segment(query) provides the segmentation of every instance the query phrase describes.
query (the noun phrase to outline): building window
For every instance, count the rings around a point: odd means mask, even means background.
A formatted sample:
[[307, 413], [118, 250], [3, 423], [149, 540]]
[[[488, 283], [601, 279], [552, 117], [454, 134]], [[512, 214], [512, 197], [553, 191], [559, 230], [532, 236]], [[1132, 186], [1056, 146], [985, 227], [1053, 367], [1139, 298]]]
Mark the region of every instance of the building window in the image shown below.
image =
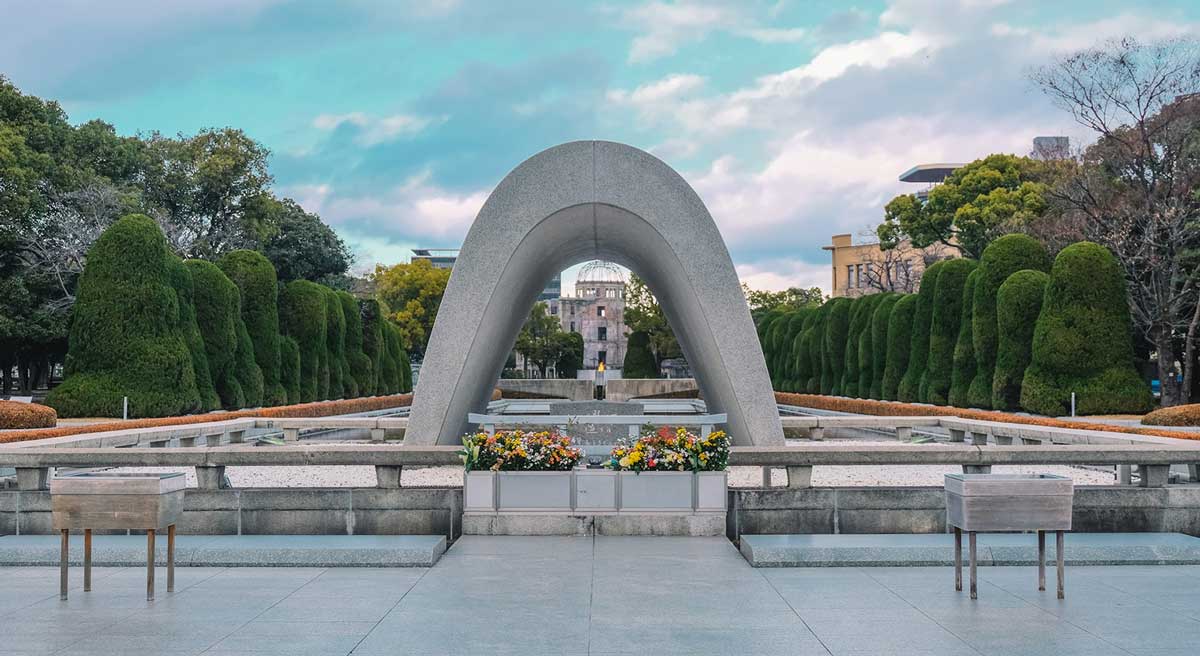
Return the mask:
[[570, 332], [575, 332], [576, 330], [576, 325], [574, 321], [570, 321]]
[[605, 307], [603, 306], [597, 306], [597, 316], [600, 317], [605, 317]]
[[576, 306], [572, 304], [570, 307], [570, 313], [573, 317], [576, 313]]
[[846, 280], [845, 287], [849, 288], [853, 287], [854, 265], [846, 265]]
[[607, 329], [604, 325], [597, 328], [597, 341], [607, 341]]
[[600, 350], [597, 355], [598, 363], [606, 363], [607, 352], [604, 350]]
[[858, 288], [863, 286], [863, 264], [855, 264], [855, 287]]

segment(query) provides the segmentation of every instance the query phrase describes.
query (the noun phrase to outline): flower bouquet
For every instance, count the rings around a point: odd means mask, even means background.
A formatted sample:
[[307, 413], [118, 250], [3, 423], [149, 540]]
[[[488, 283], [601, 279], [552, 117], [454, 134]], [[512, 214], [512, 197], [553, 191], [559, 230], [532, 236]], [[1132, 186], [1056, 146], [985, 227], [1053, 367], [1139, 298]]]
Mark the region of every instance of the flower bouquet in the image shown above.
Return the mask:
[[463, 448], [459, 453], [467, 471], [568, 471], [574, 468], [582, 458], [582, 451], [570, 444], [569, 438], [554, 431], [526, 431], [518, 430], [498, 431], [491, 435], [481, 431], [463, 436]]
[[714, 431], [702, 438], [685, 427], [660, 427], [644, 426], [640, 437], [635, 440], [620, 440], [613, 448], [606, 466], [614, 470], [638, 472], [655, 471], [721, 471], [726, 468], [729, 454], [729, 439], [724, 431]]

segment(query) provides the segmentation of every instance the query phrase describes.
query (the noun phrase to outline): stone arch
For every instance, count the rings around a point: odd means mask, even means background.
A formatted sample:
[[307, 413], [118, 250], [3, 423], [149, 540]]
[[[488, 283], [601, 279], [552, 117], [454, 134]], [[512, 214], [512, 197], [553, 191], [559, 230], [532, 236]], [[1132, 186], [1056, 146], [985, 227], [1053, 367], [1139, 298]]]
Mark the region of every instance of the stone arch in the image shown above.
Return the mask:
[[406, 438], [409, 444], [458, 444], [466, 429], [467, 412], [483, 412], [507, 355], [540, 290], [555, 272], [588, 259], [616, 261], [642, 276], [661, 303], [711, 411], [728, 413], [727, 429], [736, 444], [781, 445], [784, 437], [762, 351], [729, 253], [709, 212], [689, 184], [666, 164], [642, 150], [614, 142], [580, 141], [554, 146], [526, 160], [506, 176], [487, 199], [471, 227], [453, 269], [421, 369]]

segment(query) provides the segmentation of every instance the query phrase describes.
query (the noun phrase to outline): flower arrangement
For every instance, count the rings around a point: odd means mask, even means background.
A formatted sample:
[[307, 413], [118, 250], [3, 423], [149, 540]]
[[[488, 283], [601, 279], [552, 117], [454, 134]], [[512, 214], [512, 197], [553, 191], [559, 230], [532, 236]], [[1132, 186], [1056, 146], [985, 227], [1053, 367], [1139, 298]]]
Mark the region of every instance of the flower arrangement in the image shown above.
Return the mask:
[[582, 450], [571, 446], [569, 438], [554, 431], [525, 431], [519, 430], [498, 431], [491, 435], [482, 431], [466, 435], [463, 439], [463, 448], [459, 453], [467, 471], [570, 471], [582, 459]]
[[651, 426], [646, 426], [636, 441], [621, 440], [614, 446], [607, 467], [616, 470], [640, 472], [647, 471], [720, 471], [726, 469], [729, 453], [729, 439], [724, 431], [713, 431], [703, 438], [683, 427], [661, 427], [656, 430]]

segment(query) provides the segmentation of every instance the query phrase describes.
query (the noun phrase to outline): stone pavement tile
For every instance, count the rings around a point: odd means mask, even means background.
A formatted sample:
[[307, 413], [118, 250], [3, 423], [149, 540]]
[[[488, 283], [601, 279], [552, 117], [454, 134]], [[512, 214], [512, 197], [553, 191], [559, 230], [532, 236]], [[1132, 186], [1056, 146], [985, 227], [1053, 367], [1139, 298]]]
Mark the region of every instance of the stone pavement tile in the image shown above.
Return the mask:
[[298, 656], [324, 656], [328, 654], [348, 654], [361, 640], [363, 636], [355, 635], [321, 634], [259, 635], [235, 633], [211, 647], [211, 651], [252, 652]]
[[758, 613], [788, 611], [789, 606], [764, 579], [728, 582], [699, 580], [683, 581], [624, 582], [620, 581], [595, 581], [592, 593], [592, 613], [623, 613], [636, 615], [662, 612], [668, 608], [672, 614], [712, 614], [716, 616], [733, 615], [739, 616]]
[[539, 559], [555, 559], [572, 560], [582, 558], [590, 558], [593, 550], [593, 539], [586, 537], [537, 536], [464, 536], [454, 543], [443, 557], [474, 556], [485, 555], [510, 557], [518, 552], [522, 560]]
[[896, 620], [878, 620], [868, 612], [849, 614], [839, 618], [831, 617], [818, 619], [805, 617], [805, 623], [827, 648], [835, 654], [845, 651], [880, 651], [904, 649], [933, 651], [950, 650], [969, 651], [967, 643], [929, 618]]
[[232, 635], [262, 636], [295, 635], [349, 635], [362, 637], [368, 634], [377, 624], [376, 622], [337, 621], [323, 622], [285, 621], [266, 621], [257, 619], [249, 622], [236, 630]]
[[797, 579], [789, 577], [773, 576], [772, 572], [765, 575], [781, 596], [795, 609], [815, 608], [871, 609], [909, 606], [908, 603], [882, 585], [869, 579], [854, 577], [849, 581], [835, 579]]
[[590, 629], [592, 654], [618, 653], [663, 654], [754, 654], [759, 655], [782, 654], [828, 654], [827, 650], [813, 634], [793, 613], [776, 613], [760, 617], [758, 622], [746, 623], [736, 620], [714, 621], [714, 617], [698, 618], [694, 622], [680, 623], [671, 618], [660, 621], [647, 617], [639, 619], [624, 618], [604, 619], [593, 618]]
[[587, 653], [588, 619], [586, 613], [557, 613], [547, 608], [535, 608], [524, 611], [468, 612], [464, 609], [448, 608], [424, 609], [419, 607], [391, 613], [366, 636], [355, 650], [354, 654], [480, 654], [503, 653], [520, 654]]
[[175, 636], [116, 636], [98, 635], [92, 638], [74, 643], [56, 654], [69, 654], [73, 656], [89, 656], [93, 654], [105, 656], [115, 656], [151, 653], [187, 654], [199, 654], [215, 643], [217, 639], [203, 639]]
[[1150, 606], [1078, 607], [1067, 606], [1054, 611], [1057, 615], [1092, 634], [1125, 649], [1172, 648], [1178, 646], [1181, 636], [1190, 636], [1193, 642], [1200, 638], [1200, 621], [1164, 608]]
[[362, 600], [346, 599], [335, 600], [303, 599], [287, 598], [262, 612], [257, 619], [264, 621], [350, 622], [376, 622], [382, 619], [394, 605], [396, 601], [386, 602], [378, 602], [373, 599]]

